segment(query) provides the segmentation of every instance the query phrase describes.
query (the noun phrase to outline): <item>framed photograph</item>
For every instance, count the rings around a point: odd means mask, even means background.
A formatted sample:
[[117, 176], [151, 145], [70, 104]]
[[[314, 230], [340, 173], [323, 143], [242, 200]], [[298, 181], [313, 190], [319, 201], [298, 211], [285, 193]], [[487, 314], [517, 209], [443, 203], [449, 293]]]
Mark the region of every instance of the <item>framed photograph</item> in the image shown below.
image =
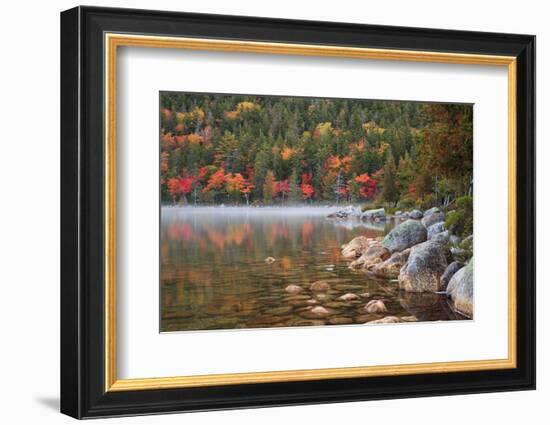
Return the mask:
[[535, 389], [535, 151], [534, 128], [535, 36], [86, 7], [78, 7], [61, 13], [61, 213], [61, 412], [80, 418]]

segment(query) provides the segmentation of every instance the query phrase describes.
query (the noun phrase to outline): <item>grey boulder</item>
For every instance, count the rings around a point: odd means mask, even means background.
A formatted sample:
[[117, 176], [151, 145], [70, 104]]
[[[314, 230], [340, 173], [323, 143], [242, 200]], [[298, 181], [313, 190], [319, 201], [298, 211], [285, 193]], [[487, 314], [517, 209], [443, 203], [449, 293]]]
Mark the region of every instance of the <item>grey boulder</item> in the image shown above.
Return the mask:
[[424, 216], [421, 221], [423, 225], [427, 228], [438, 222], [443, 222], [445, 218], [445, 214], [442, 212], [434, 212], [427, 216]]
[[430, 240], [436, 235], [444, 231], [445, 227], [444, 222], [441, 221], [436, 223], [432, 225], [427, 228], [427, 239]]
[[401, 270], [398, 278], [399, 288], [411, 292], [435, 292], [441, 290], [441, 286], [440, 279], [447, 267], [447, 263], [445, 254], [441, 244], [431, 241], [427, 241], [413, 247], [410, 252], [408, 261]]
[[413, 210], [409, 213], [408, 214], [409, 218], [417, 220], [421, 219], [423, 216], [423, 214], [420, 210], [416, 209], [414, 210]]
[[473, 317], [473, 277], [474, 273], [473, 268], [473, 257], [467, 265], [456, 272], [452, 277], [447, 287], [447, 294], [450, 298], [456, 311], [457, 311], [469, 317]]
[[410, 219], [400, 224], [390, 231], [382, 241], [382, 245], [392, 253], [402, 251], [427, 240], [427, 232], [425, 227], [418, 221]]
[[454, 261], [448, 265], [440, 279], [440, 285], [442, 290], [446, 290], [447, 287], [449, 282], [455, 273], [465, 266], [462, 262]]

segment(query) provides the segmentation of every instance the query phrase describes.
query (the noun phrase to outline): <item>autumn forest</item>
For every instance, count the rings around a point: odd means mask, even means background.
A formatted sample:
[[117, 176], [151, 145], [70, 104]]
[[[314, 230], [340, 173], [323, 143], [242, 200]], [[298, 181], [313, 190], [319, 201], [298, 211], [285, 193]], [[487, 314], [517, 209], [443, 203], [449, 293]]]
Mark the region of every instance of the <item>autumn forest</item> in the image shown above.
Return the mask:
[[160, 162], [162, 202], [166, 204], [242, 204], [267, 205], [309, 203], [371, 203], [389, 206], [418, 207], [446, 204], [471, 191], [473, 163], [472, 105], [366, 100], [230, 95], [191, 94], [162, 92], [160, 96]]

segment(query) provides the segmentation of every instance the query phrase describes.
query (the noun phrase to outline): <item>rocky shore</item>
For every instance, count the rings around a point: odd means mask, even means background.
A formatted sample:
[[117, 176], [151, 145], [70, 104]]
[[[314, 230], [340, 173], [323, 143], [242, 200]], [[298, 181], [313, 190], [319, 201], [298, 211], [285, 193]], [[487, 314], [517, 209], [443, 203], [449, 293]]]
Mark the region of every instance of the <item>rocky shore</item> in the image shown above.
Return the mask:
[[445, 213], [436, 207], [426, 210], [398, 211], [393, 215], [387, 215], [383, 209], [378, 209], [363, 211], [356, 207], [350, 206], [329, 215], [329, 218], [344, 220], [352, 219], [376, 222], [394, 220], [396, 225], [385, 237], [373, 238], [359, 236], [342, 246], [342, 256], [350, 262], [349, 268], [365, 272], [374, 277], [391, 281], [397, 284], [398, 289], [407, 293], [422, 293], [445, 294], [454, 311], [469, 318], [473, 318], [473, 235], [462, 239], [445, 229]]

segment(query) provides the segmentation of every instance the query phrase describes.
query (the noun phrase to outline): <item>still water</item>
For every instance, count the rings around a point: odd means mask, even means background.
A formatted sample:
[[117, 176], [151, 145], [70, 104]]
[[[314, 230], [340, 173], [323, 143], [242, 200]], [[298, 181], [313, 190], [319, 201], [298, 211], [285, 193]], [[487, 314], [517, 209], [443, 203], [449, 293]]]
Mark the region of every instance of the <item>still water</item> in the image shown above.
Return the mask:
[[[350, 270], [346, 261], [340, 256], [340, 246], [359, 234], [369, 237], [383, 236], [391, 228], [392, 224], [368, 225], [355, 221], [335, 221], [325, 218], [332, 210], [325, 207], [270, 208], [220, 207], [163, 207], [161, 211], [161, 331], [176, 331], [322, 325], [361, 324], [390, 315], [426, 321], [460, 319], [449, 309], [445, 296], [433, 294], [416, 294], [399, 291], [396, 282], [372, 279], [361, 272]], [[364, 309], [365, 303], [373, 299], [382, 299], [389, 311], [383, 315], [367, 314]], [[328, 292], [316, 293], [309, 290], [310, 284], [320, 280], [327, 282], [331, 288]], [[305, 288], [298, 294], [290, 294], [284, 290], [288, 285], [297, 285]], [[311, 308], [322, 305], [329, 313], [321, 317], [312, 313]], [[347, 293], [359, 295], [360, 299], [346, 302], [337, 299]], [[265, 262], [268, 257], [275, 259], [272, 263]]]

